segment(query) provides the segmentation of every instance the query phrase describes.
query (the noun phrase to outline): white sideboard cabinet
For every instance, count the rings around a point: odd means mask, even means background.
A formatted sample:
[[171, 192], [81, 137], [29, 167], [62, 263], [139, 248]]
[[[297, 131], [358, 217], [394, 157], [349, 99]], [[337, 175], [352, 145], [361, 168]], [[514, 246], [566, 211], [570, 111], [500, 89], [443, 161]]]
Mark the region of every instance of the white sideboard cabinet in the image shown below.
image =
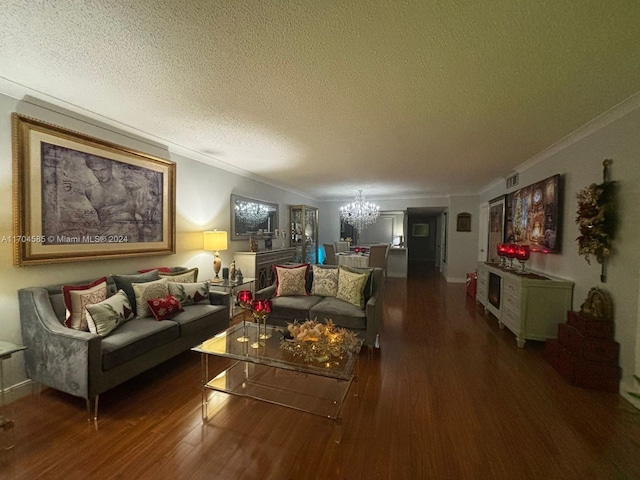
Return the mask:
[[270, 286], [274, 281], [272, 266], [276, 264], [291, 262], [295, 253], [296, 249], [291, 246], [286, 248], [268, 250], [256, 252], [234, 252], [234, 258], [236, 263], [236, 267], [241, 269], [245, 277], [251, 277], [256, 279], [254, 287], [258, 290]]
[[505, 326], [515, 334], [518, 347], [523, 348], [526, 340], [537, 340], [544, 341], [549, 338], [557, 338], [557, 324], [565, 322], [567, 314], [572, 308], [573, 282], [533, 272], [519, 272], [502, 268], [495, 264], [479, 263], [477, 270], [477, 284], [476, 301], [483, 305], [485, 310], [493, 314], [498, 320], [501, 329]]

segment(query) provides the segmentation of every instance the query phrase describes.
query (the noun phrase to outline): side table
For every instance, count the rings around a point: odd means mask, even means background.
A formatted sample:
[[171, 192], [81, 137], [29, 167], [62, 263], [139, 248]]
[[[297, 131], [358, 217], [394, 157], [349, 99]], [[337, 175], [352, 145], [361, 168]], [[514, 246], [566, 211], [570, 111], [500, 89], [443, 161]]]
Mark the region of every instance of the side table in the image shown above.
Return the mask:
[[220, 288], [229, 292], [231, 299], [230, 297], [229, 313], [231, 319], [234, 315], [234, 306], [236, 305], [234, 295], [234, 289], [242, 286], [247, 285], [249, 290], [254, 291], [255, 278], [249, 278], [245, 277], [242, 281], [232, 281], [228, 279], [223, 280], [218, 282], [211, 282], [210, 289]]
[[[1, 405], [3, 408], [6, 404], [4, 378], [4, 361], [10, 358], [13, 354], [26, 349], [28, 347], [0, 340], [0, 391]], [[13, 420], [1, 414], [0, 415], [0, 430], [4, 431], [13, 430], [14, 424]], [[14, 446], [13, 441], [8, 442], [10, 443], [3, 445], [3, 450], [11, 450]]]

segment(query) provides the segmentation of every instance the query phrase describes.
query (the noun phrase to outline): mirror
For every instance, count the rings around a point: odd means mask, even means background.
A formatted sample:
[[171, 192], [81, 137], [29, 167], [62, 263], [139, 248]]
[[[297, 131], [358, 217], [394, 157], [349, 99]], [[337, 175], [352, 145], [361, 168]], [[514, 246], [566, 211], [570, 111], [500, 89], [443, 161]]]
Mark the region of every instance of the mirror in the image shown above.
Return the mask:
[[238, 240], [245, 239], [251, 236], [269, 236], [273, 235], [274, 229], [278, 228], [278, 212], [279, 208], [278, 204], [263, 201], [232, 194], [230, 207], [231, 215], [231, 240]]

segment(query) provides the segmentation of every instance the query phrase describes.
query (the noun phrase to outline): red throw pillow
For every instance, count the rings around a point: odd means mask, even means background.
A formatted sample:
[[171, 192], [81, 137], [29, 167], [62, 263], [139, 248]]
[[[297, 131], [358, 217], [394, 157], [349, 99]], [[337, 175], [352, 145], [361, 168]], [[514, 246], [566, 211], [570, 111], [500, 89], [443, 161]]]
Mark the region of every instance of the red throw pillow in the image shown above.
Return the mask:
[[169, 294], [167, 297], [161, 298], [151, 299], [147, 301], [149, 309], [157, 321], [168, 319], [180, 312], [184, 311], [181, 306], [179, 301], [173, 295]]
[[156, 270], [161, 273], [171, 273], [171, 269], [168, 267], [159, 267], [155, 268], [151, 268], [139, 270], [138, 269], [138, 273], [146, 273], [151, 271]]

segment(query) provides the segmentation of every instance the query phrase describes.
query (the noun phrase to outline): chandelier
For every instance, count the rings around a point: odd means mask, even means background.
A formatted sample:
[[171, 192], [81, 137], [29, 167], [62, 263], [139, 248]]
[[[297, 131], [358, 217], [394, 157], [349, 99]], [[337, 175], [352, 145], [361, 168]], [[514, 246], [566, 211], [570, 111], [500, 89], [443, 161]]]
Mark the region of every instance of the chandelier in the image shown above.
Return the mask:
[[363, 194], [361, 189], [355, 198], [354, 202], [347, 205], [342, 206], [340, 210], [340, 218], [349, 224], [353, 226], [359, 231], [376, 222], [379, 216], [379, 207], [373, 203], [367, 202]]
[[254, 227], [266, 221], [269, 215], [269, 207], [261, 204], [249, 202], [238, 202], [235, 207], [236, 213], [236, 217], [243, 221], [247, 226]]

